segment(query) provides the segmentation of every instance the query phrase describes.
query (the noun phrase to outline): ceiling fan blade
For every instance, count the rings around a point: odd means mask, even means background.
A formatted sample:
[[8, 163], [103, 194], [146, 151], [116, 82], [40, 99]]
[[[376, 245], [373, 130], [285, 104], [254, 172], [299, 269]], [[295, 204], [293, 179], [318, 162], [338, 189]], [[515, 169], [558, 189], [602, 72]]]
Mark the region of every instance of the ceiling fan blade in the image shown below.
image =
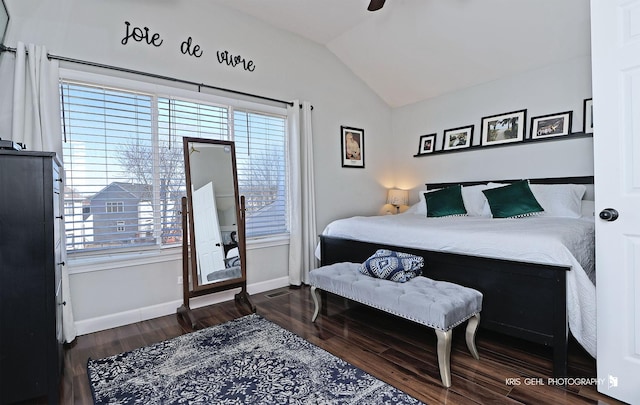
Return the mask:
[[386, 0], [371, 0], [370, 5], [369, 3], [368, 10], [371, 11], [376, 11], [382, 8], [383, 7]]

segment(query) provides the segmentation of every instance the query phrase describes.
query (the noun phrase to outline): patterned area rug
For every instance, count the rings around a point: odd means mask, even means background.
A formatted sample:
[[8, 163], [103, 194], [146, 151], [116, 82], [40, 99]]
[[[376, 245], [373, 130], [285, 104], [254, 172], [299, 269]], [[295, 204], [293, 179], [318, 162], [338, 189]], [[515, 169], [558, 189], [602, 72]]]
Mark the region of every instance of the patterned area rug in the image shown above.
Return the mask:
[[149, 346], [103, 359], [88, 361], [88, 375], [95, 404], [332, 404], [422, 404], [417, 400], [256, 314], [252, 314], [220, 325], [201, 330]]

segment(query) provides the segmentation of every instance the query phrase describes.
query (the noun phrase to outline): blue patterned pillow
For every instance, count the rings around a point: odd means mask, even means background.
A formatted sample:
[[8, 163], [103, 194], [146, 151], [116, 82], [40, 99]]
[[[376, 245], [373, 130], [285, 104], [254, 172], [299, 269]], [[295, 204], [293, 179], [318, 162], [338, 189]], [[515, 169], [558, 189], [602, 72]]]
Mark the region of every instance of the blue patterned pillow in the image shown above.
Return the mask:
[[421, 274], [424, 261], [422, 257], [406, 253], [398, 252], [385, 249], [379, 249], [359, 267], [360, 272], [366, 275], [377, 278], [385, 279], [397, 282], [405, 282]]

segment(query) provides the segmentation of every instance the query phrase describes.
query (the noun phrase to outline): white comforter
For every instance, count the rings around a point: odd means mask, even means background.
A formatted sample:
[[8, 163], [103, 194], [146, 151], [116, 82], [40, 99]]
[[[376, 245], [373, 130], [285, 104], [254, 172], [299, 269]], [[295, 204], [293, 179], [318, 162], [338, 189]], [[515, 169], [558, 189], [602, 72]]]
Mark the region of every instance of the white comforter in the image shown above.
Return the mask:
[[[567, 305], [570, 330], [578, 342], [594, 357], [596, 353], [596, 323], [594, 250], [595, 246], [595, 222], [593, 217], [578, 218], [532, 217], [513, 219], [497, 219], [482, 217], [456, 217], [432, 218], [408, 213], [404, 214], [370, 217], [355, 217], [334, 221], [325, 228], [323, 235], [408, 247], [530, 262], [571, 266], [571, 270], [567, 274]], [[320, 257], [319, 247], [315, 254]]]

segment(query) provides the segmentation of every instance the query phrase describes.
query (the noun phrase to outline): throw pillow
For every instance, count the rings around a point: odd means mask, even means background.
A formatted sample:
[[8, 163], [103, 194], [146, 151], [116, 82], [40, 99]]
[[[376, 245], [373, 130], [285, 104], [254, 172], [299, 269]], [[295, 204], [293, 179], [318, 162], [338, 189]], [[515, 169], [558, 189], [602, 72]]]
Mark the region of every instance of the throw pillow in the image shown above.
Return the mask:
[[405, 282], [421, 274], [424, 261], [422, 257], [406, 253], [393, 251], [386, 249], [379, 249], [359, 267], [360, 273], [373, 277], [399, 282]]
[[427, 212], [427, 217], [439, 217], [457, 215], [467, 215], [467, 213], [462, 196], [462, 189], [461, 185], [455, 185], [427, 193], [425, 193], [425, 197]]
[[528, 216], [540, 212], [544, 211], [534, 196], [530, 188], [527, 180], [522, 180], [503, 187], [495, 188], [481, 191], [485, 194], [488, 201], [493, 218], [508, 218]]

